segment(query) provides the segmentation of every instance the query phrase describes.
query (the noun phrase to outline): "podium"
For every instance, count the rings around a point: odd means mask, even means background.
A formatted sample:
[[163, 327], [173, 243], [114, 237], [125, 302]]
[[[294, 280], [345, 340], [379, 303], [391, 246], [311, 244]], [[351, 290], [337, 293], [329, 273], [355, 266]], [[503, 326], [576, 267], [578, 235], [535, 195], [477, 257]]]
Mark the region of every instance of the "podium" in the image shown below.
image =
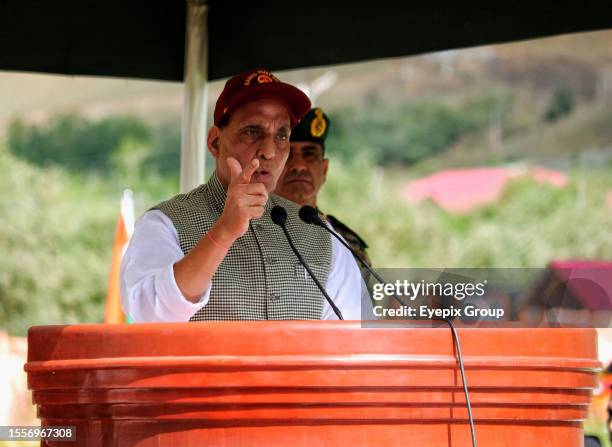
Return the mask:
[[[304, 321], [272, 322], [215, 322], [115, 325], [32, 326], [28, 335], [27, 380], [43, 426], [76, 426], [76, 446], [418, 446], [471, 446], [470, 431], [454, 341], [448, 327], [433, 328], [411, 323], [363, 328], [360, 322]], [[597, 361], [596, 332], [591, 329], [542, 329], [458, 328], [479, 446], [582, 446], [582, 425], [601, 364]], [[41, 444], [66, 446], [67, 442], [48, 441]]]

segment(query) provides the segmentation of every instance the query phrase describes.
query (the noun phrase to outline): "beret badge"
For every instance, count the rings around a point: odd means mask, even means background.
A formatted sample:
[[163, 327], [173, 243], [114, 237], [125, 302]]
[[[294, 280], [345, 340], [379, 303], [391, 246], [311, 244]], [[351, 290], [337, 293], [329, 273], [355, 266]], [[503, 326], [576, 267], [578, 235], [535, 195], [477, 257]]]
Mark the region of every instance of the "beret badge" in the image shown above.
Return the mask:
[[319, 108], [314, 109], [315, 114], [315, 118], [312, 120], [310, 128], [311, 135], [316, 138], [321, 137], [324, 133], [326, 129], [327, 124], [323, 115], [323, 111]]

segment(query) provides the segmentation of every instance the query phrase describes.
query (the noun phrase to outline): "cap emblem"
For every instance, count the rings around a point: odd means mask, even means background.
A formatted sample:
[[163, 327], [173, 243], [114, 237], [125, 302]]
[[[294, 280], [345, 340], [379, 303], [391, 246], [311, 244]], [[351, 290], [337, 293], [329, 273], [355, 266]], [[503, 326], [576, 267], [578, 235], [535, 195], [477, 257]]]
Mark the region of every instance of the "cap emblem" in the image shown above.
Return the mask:
[[318, 138], [322, 136], [326, 130], [327, 124], [323, 115], [323, 111], [319, 108], [314, 109], [315, 114], [315, 118], [312, 120], [310, 128], [311, 135], [316, 138]]
[[246, 86], [250, 85], [251, 83], [256, 84], [261, 84], [275, 82], [280, 82], [276, 77], [269, 72], [265, 70], [257, 70], [251, 74], [245, 79], [244, 84]]

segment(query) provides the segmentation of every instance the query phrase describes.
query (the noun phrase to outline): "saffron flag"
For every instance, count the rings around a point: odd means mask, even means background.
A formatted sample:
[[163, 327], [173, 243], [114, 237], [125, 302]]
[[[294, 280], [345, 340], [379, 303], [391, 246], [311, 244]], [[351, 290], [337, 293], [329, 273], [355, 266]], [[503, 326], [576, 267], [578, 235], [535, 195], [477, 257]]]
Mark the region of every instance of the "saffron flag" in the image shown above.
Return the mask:
[[112, 252], [105, 307], [104, 323], [108, 323], [113, 324], [126, 322], [126, 317], [122, 310], [120, 296], [120, 268], [122, 257], [132, 232], [133, 232], [133, 193], [129, 190], [125, 190], [121, 202], [121, 211], [117, 221]]

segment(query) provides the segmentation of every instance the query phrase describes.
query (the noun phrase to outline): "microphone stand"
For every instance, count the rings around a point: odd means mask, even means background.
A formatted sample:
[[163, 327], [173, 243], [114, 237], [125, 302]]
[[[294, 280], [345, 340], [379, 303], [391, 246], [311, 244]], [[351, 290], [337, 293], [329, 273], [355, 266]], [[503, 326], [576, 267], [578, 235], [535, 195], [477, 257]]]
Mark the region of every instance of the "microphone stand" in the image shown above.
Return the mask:
[[329, 296], [297, 249], [294, 245], [285, 225], [287, 217], [286, 210], [280, 206], [275, 206], [271, 212], [273, 222], [281, 227], [285, 235], [292, 250], [300, 262], [305, 268], [314, 281], [317, 286], [324, 296], [328, 303], [331, 307], [339, 320], [344, 320], [344, 319], [340, 310]]
[[[331, 234], [344, 246], [350, 251], [353, 255], [377, 280], [380, 284], [386, 284], [386, 281], [366, 262], [357, 255], [353, 250], [344, 240], [341, 236], [327, 226], [319, 216], [317, 211], [311, 206], [305, 205], [300, 209], [299, 214], [300, 219], [308, 224], [313, 224], [323, 228]], [[458, 335], [454, 326], [451, 320], [444, 318], [442, 320], [449, 326], [457, 349], [457, 356], [461, 374], [464, 393], [466, 399], [466, 403], [471, 431], [472, 445], [476, 447], [476, 441], [475, 430], [470, 399], [465, 375], [464, 364]], [[398, 298], [395, 294], [391, 295], [402, 305], [406, 305], [403, 301]]]

